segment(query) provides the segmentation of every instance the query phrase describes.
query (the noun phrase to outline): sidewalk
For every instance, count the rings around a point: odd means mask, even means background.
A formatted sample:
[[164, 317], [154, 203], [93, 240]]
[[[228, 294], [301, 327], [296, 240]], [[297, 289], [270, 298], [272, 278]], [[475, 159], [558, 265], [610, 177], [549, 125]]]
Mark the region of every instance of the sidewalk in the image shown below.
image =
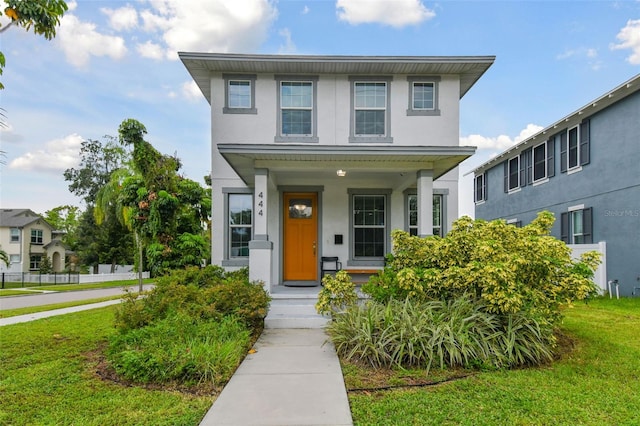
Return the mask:
[[4, 318], [0, 318], [0, 327], [3, 326], [27, 322], [64, 314], [99, 308], [121, 303], [122, 299], [116, 299], [97, 303], [82, 305], [71, 307], [52, 310]]
[[352, 425], [351, 414], [339, 361], [333, 346], [322, 329], [265, 329], [254, 347], [257, 353], [249, 354], [241, 364], [200, 424], [201, 426], [218, 425], [234, 426], [265, 425]]

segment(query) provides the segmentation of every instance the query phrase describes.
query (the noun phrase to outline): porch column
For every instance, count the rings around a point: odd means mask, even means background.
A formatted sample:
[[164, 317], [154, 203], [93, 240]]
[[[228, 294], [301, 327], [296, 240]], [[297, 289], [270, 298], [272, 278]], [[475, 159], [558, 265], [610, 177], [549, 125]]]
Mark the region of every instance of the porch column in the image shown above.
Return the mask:
[[268, 239], [268, 169], [256, 169], [255, 172], [253, 228], [253, 238], [249, 243], [249, 277], [250, 281], [261, 281], [267, 293], [270, 293], [271, 281], [271, 271], [273, 243]]
[[417, 174], [417, 189], [418, 211], [418, 234], [420, 237], [424, 237], [433, 235], [433, 170], [420, 170]]

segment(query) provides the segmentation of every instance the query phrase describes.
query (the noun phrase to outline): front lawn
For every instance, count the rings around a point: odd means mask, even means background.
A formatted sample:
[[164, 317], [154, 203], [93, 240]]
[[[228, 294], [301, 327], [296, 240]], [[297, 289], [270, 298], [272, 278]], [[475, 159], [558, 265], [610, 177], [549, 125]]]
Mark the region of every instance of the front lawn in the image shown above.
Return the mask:
[[[618, 300], [602, 299], [592, 300], [589, 304], [577, 303], [574, 308], [566, 310], [562, 327], [566, 352], [558, 361], [541, 367], [483, 372], [457, 371], [444, 372], [432, 370], [427, 381], [423, 371], [379, 371], [374, 373], [345, 363], [343, 369], [348, 389], [361, 389], [348, 392], [353, 418], [356, 425], [620, 425], [640, 425], [640, 302], [640, 298]], [[362, 388], [404, 384], [414, 384], [443, 380], [454, 379], [434, 386], [398, 388], [382, 391], [367, 391]], [[456, 375], [467, 377], [455, 379]]]
[[114, 333], [114, 307], [54, 317], [37, 321], [1, 327], [0, 335], [0, 425], [118, 425], [197, 425], [215, 399], [213, 395], [198, 395], [172, 390], [150, 389], [138, 386], [128, 386], [102, 379], [97, 373], [100, 353], [108, 337]]

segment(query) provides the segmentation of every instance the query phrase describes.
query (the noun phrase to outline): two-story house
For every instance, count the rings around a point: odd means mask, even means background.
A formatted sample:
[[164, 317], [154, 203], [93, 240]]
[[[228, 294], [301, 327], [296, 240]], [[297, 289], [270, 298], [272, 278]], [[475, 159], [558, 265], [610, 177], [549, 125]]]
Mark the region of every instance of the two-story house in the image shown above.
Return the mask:
[[608, 281], [618, 282], [620, 294], [638, 294], [640, 289], [640, 74], [636, 76], [483, 164], [474, 170], [475, 217], [489, 220], [502, 218], [516, 225], [529, 223], [542, 210], [552, 211], [557, 218], [551, 234], [578, 249], [585, 244], [604, 243], [606, 255], [606, 277], [600, 281], [602, 290], [608, 290]]
[[249, 266], [250, 280], [261, 280], [268, 291], [273, 286], [318, 286], [323, 268], [322, 257], [337, 257], [345, 270], [366, 275], [382, 267], [391, 248], [390, 231], [401, 228], [421, 236], [444, 234], [458, 215], [458, 164], [475, 153], [475, 147], [459, 146], [459, 101], [495, 61], [493, 56], [467, 57], [290, 56], [234, 54], [178, 53], [182, 61], [211, 106], [212, 177], [212, 263], [230, 268]]
[[7, 255], [9, 259], [9, 266], [2, 264], [0, 268], [7, 272], [34, 272], [39, 270], [43, 257], [48, 256], [54, 272], [62, 272], [65, 268], [65, 258], [66, 250], [59, 237], [59, 233], [45, 220], [39, 215], [28, 209], [0, 209], [0, 247]]

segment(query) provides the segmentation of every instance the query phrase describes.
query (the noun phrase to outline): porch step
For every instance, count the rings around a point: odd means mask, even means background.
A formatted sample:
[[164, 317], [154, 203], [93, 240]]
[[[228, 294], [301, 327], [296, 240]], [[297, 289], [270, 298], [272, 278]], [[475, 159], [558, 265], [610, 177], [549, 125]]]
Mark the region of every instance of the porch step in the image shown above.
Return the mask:
[[315, 304], [317, 301], [317, 297], [301, 298], [302, 297], [292, 298], [282, 298], [278, 297], [272, 299], [267, 317], [264, 322], [265, 328], [275, 329], [280, 328], [286, 328], [303, 329], [310, 328], [315, 329], [324, 328], [329, 320], [329, 318], [318, 314], [315, 309]]

